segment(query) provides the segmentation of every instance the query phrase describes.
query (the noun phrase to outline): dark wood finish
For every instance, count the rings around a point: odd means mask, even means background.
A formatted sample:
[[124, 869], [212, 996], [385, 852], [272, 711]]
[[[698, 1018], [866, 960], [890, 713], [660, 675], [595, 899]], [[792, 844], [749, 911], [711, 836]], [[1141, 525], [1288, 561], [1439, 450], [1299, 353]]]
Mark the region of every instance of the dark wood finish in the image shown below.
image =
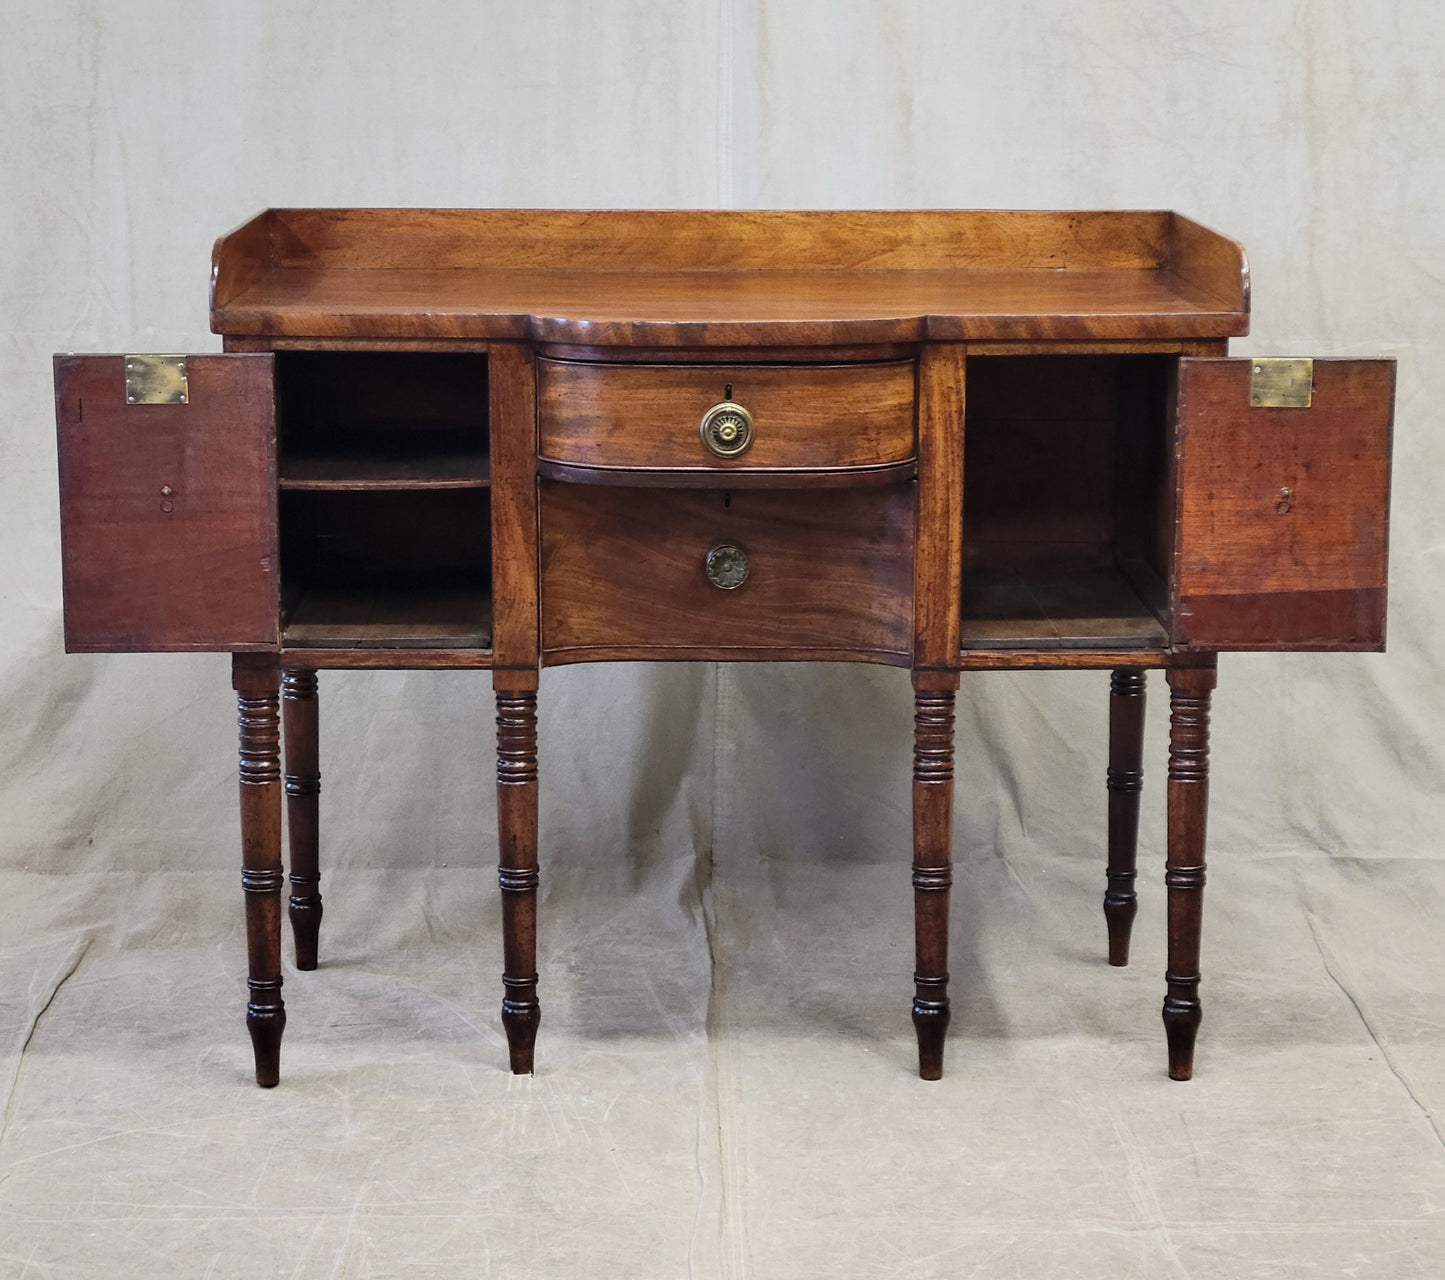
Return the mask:
[[494, 676], [497, 703], [499, 872], [504, 934], [504, 996], [501, 1016], [508, 1042], [511, 1072], [524, 1075], [533, 1072], [535, 1040], [540, 1019], [536, 957], [536, 900], [539, 881], [537, 840], [538, 794], [536, 696], [534, 679], [529, 687], [519, 687], [499, 671]]
[[358, 454], [293, 454], [284, 460], [279, 483], [282, 489], [322, 491], [331, 490], [348, 491], [485, 488], [490, 486], [490, 457], [484, 452], [434, 450], [401, 457]]
[[485, 338], [599, 346], [675, 347], [841, 345], [972, 339], [1148, 339], [1228, 337], [1247, 330], [1243, 253], [1237, 245], [1202, 229], [1187, 233], [1170, 213], [922, 212], [359, 210], [271, 210], [269, 234], [223, 237], [216, 247], [211, 326], [225, 334], [378, 338]]
[[108, 651], [246, 650], [274, 647], [277, 635], [278, 570], [276, 550], [275, 415], [270, 355], [188, 356], [189, 404], [127, 405], [123, 356], [56, 356], [55, 363], [66, 647], [69, 652]]
[[953, 774], [954, 688], [915, 689], [913, 792], [913, 877], [916, 955], [912, 1017], [918, 1041], [920, 1078], [934, 1081], [942, 1077], [944, 1042], [951, 1015], [948, 994], [948, 934], [950, 891], [952, 882], [951, 853]]
[[1167, 888], [1168, 933], [1167, 992], [1162, 1008], [1167, 1036], [1170, 1079], [1187, 1080], [1192, 1077], [1195, 1042], [1202, 1014], [1199, 996], [1201, 922], [1206, 869], [1205, 850], [1209, 765], [1209, 723], [1211, 694], [1217, 682], [1214, 660], [1211, 654], [1195, 666], [1171, 665], [1167, 670], [1171, 707], [1167, 797], [1167, 855], [1165, 881]]
[[[657, 658], [687, 654], [732, 659], [749, 650], [790, 657], [793, 649], [871, 654], [907, 665], [912, 643], [913, 487], [847, 491], [802, 492], [637, 490], [541, 483], [542, 647], [552, 661], [560, 654], [581, 658], [589, 648], [623, 648]], [[737, 590], [719, 590], [705, 577], [704, 560], [711, 548], [728, 542], [744, 549], [751, 563], [749, 579]]]
[[[1144, 670], [1170, 671], [1168, 1027], [1171, 1075], [1189, 1076], [1196, 1025], [1209, 702], [1217, 648], [1371, 648], [1382, 644], [1392, 365], [1319, 361], [1312, 410], [1247, 410], [1247, 363], [1217, 359], [1248, 324], [1249, 274], [1241, 246], [1173, 213], [378, 210], [269, 210], [216, 243], [211, 318], [230, 356], [191, 358], [191, 405], [124, 408], [120, 357], [59, 357], [56, 367], [68, 645], [84, 649], [229, 649], [241, 708], [241, 802], [251, 990], [248, 1012], [261, 1084], [276, 1083], [281, 1033], [279, 672], [283, 666], [297, 964], [314, 965], [319, 917], [316, 669], [493, 668], [498, 712], [498, 818], [505, 959], [503, 1016], [514, 1071], [532, 1070], [537, 1022], [537, 686], [540, 665], [607, 660], [848, 660], [910, 666], [915, 697], [913, 873], [917, 953], [914, 1010], [923, 1076], [940, 1074], [946, 1024], [953, 706], [961, 670], [1112, 669], [1108, 918], [1111, 961], [1124, 962], [1133, 912]], [[757, 443], [733, 462], [702, 452], [697, 421], [729, 388], [757, 416]], [[703, 556], [722, 541], [746, 550], [751, 576], [732, 592], [709, 583]]]
[[291, 863], [289, 911], [297, 969], [307, 971], [317, 968], [319, 931], [323, 913], [319, 864], [319, 714], [317, 677], [315, 669], [299, 668], [286, 670], [282, 676], [286, 813]]
[[492, 598], [485, 590], [463, 589], [376, 590], [359, 587], [352, 589], [307, 589], [294, 603], [282, 638], [288, 648], [427, 649], [490, 648], [492, 632]]
[[286, 1016], [281, 990], [281, 897], [284, 879], [281, 851], [281, 774], [279, 696], [280, 670], [274, 655], [233, 655], [233, 685], [237, 693], [240, 737], [239, 768], [243, 890], [245, 899], [248, 957], [248, 1001], [245, 1019], [253, 1044], [257, 1085], [273, 1088], [279, 1081], [279, 1054]]
[[910, 461], [882, 466], [813, 471], [741, 470], [722, 473], [708, 470], [627, 470], [573, 466], [546, 459], [537, 459], [537, 474], [543, 478], [569, 483], [610, 485], [615, 487], [680, 489], [697, 488], [738, 490], [753, 489], [849, 489], [861, 487], [894, 485], [915, 479], [918, 474], [918, 463]]
[[1108, 850], [1107, 885], [1103, 905], [1108, 933], [1109, 964], [1116, 966], [1128, 965], [1131, 931], [1137, 911], [1137, 846], [1140, 800], [1143, 782], [1142, 756], [1146, 693], [1146, 672], [1136, 668], [1116, 668], [1111, 675], [1109, 710], [1109, 759], [1106, 773]]
[[491, 651], [474, 648], [437, 648], [401, 647], [388, 645], [371, 648], [313, 648], [301, 646], [284, 648], [281, 655], [285, 665], [317, 669], [423, 670], [434, 669], [492, 669]]
[[972, 569], [965, 574], [962, 595], [962, 646], [967, 649], [1149, 649], [1163, 651], [1168, 647], [1168, 633], [1119, 568], [1082, 562], [1052, 564], [1045, 568], [1020, 567], [1013, 570]]
[[[539, 457], [583, 467], [633, 470], [654, 468], [710, 473], [720, 479], [733, 472], [822, 470], [828, 468], [875, 467], [914, 459], [914, 362], [908, 361], [830, 365], [653, 365], [539, 361]], [[718, 458], [703, 445], [698, 426], [709, 407], [729, 399], [744, 406], [754, 416], [755, 432], [752, 445], [736, 458]]]
[[536, 671], [539, 660], [538, 512], [535, 474], [537, 445], [535, 364], [531, 352], [522, 347], [498, 345], [489, 355], [490, 427], [494, 485], [492, 497], [491, 552], [494, 621], [493, 650], [496, 667]]
[[954, 668], [960, 646], [960, 614], [956, 603], [961, 573], [964, 481], [964, 426], [967, 364], [962, 346], [931, 344], [921, 348], [918, 365], [918, 445], [920, 466], [914, 582], [914, 667], [924, 669]]
[[1395, 364], [1387, 360], [1316, 360], [1313, 403], [1308, 409], [1253, 408], [1250, 404], [1251, 361], [1186, 359], [1179, 362], [1177, 406], [1177, 526], [1173, 583], [1176, 645], [1201, 649], [1383, 649], [1388, 505]]

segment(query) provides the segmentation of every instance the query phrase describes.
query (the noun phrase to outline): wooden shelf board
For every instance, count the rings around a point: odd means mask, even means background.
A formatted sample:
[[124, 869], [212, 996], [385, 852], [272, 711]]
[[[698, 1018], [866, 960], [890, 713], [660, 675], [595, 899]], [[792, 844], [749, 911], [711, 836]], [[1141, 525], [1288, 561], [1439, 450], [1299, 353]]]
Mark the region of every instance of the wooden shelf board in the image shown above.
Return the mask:
[[492, 601], [489, 593], [474, 589], [362, 590], [309, 588], [300, 596], [282, 633], [284, 648], [345, 649], [349, 648], [490, 649], [492, 631]]
[[1121, 571], [1111, 566], [1062, 564], [1053, 566], [966, 570], [962, 598], [961, 644], [964, 650], [1109, 648], [1119, 650], [1151, 650], [1168, 648], [1167, 632]]
[[485, 488], [491, 484], [490, 457], [482, 450], [430, 450], [408, 455], [373, 453], [299, 453], [281, 457], [279, 483], [281, 489], [318, 491]]

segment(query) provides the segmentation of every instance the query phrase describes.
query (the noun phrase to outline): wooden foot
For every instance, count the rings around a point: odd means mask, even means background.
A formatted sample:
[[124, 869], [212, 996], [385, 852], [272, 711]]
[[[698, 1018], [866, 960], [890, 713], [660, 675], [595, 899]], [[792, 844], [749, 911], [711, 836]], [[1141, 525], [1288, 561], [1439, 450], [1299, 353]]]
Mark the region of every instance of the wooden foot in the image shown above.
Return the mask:
[[1216, 684], [1215, 658], [1210, 654], [1205, 665], [1167, 669], [1171, 710], [1167, 797], [1168, 848], [1165, 880], [1168, 900], [1168, 965], [1163, 1015], [1169, 1049], [1169, 1076], [1178, 1081], [1192, 1077], [1195, 1041], [1202, 1014], [1199, 997], [1201, 924], [1205, 873], [1205, 844], [1209, 766], [1208, 749], [1211, 692]]
[[537, 815], [538, 793], [536, 704], [535, 688], [509, 689], [501, 685], [499, 672], [497, 690], [499, 873], [503, 916], [504, 958], [502, 1022], [508, 1040], [511, 1070], [515, 1075], [533, 1072], [535, 1040], [540, 1019], [536, 965], [536, 900], [539, 877], [537, 853]]
[[915, 723], [913, 793], [913, 876], [916, 956], [912, 1017], [918, 1041], [920, 1077], [933, 1081], [942, 1077], [944, 1044], [950, 1017], [948, 989], [948, 925], [951, 882], [951, 819], [953, 784], [953, 738], [955, 693], [953, 689], [919, 689], [915, 683]]
[[281, 856], [281, 789], [279, 694], [280, 671], [275, 656], [237, 654], [233, 656], [233, 686], [237, 692], [240, 737], [239, 776], [242, 847], [242, 883], [246, 908], [249, 997], [246, 1018], [254, 1049], [257, 1085], [271, 1088], [278, 1083], [280, 1048], [286, 1017], [281, 991], [281, 895], [284, 878]]
[[1137, 911], [1136, 867], [1140, 796], [1143, 781], [1142, 753], [1147, 673], [1141, 669], [1115, 669], [1111, 675], [1109, 714], [1109, 760], [1106, 779], [1108, 798], [1108, 845], [1107, 888], [1103, 899], [1108, 935], [1110, 965], [1127, 966], [1132, 928]]
[[291, 862], [289, 911], [297, 969], [314, 971], [318, 962], [318, 937], [324, 907], [319, 889], [319, 763], [317, 673], [311, 669], [286, 670], [283, 677], [283, 700], [285, 769], [284, 784]]

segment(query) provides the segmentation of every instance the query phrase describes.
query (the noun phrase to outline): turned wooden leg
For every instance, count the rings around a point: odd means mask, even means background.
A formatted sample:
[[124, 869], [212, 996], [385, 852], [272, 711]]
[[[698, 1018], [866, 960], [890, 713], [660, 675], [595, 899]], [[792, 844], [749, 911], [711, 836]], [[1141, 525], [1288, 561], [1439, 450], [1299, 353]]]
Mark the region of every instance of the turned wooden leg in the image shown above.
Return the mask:
[[1204, 665], [1168, 669], [1171, 711], [1167, 795], [1168, 848], [1165, 880], [1168, 900], [1168, 965], [1163, 1015], [1168, 1042], [1170, 1078], [1185, 1081], [1192, 1077], [1195, 1041], [1202, 1014], [1198, 993], [1200, 981], [1200, 945], [1205, 865], [1205, 844], [1208, 784], [1208, 742], [1211, 692], [1216, 683], [1215, 659], [1211, 654]]
[[233, 686], [237, 692], [240, 737], [239, 776], [242, 847], [242, 881], [246, 910], [249, 996], [246, 1019], [253, 1044], [257, 1085], [270, 1088], [278, 1084], [280, 1046], [286, 1018], [281, 992], [281, 895], [284, 879], [281, 855], [281, 787], [279, 696], [280, 674], [276, 656], [233, 654]]
[[1108, 846], [1107, 887], [1103, 901], [1108, 933], [1110, 965], [1128, 965], [1131, 930], [1138, 908], [1135, 888], [1140, 796], [1143, 781], [1142, 755], [1147, 673], [1142, 669], [1115, 669], [1111, 675], [1109, 714], [1109, 757], [1106, 780], [1108, 799]]
[[297, 969], [314, 971], [318, 962], [318, 939], [323, 910], [319, 886], [319, 761], [317, 675], [313, 669], [286, 670], [283, 677], [283, 700], [286, 810], [291, 860], [289, 910]]
[[536, 901], [538, 884], [537, 833], [538, 796], [536, 690], [496, 688], [498, 743], [498, 819], [500, 854], [499, 877], [503, 916], [504, 957], [502, 1021], [508, 1039], [511, 1070], [515, 1075], [533, 1072], [534, 1046], [540, 1018], [536, 965]]
[[951, 873], [951, 821], [953, 782], [954, 689], [919, 689], [915, 684], [915, 718], [913, 796], [913, 854], [912, 881], [914, 892], [916, 963], [912, 1016], [918, 1041], [920, 1077], [935, 1081], [942, 1076], [944, 1042], [950, 1016], [948, 992], [948, 934]]

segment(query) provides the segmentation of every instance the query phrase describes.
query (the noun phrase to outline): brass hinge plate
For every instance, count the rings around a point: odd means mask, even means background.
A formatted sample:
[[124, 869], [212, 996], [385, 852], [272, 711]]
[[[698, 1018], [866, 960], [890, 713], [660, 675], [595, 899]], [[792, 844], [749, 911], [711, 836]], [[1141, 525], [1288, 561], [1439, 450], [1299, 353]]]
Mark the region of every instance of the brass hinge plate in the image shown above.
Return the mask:
[[1258, 358], [1251, 362], [1250, 402], [1252, 407], [1285, 408], [1311, 408], [1313, 389], [1313, 360], [1308, 358]]
[[164, 405], [187, 404], [189, 395], [186, 359], [185, 355], [125, 355], [124, 360], [126, 405]]

